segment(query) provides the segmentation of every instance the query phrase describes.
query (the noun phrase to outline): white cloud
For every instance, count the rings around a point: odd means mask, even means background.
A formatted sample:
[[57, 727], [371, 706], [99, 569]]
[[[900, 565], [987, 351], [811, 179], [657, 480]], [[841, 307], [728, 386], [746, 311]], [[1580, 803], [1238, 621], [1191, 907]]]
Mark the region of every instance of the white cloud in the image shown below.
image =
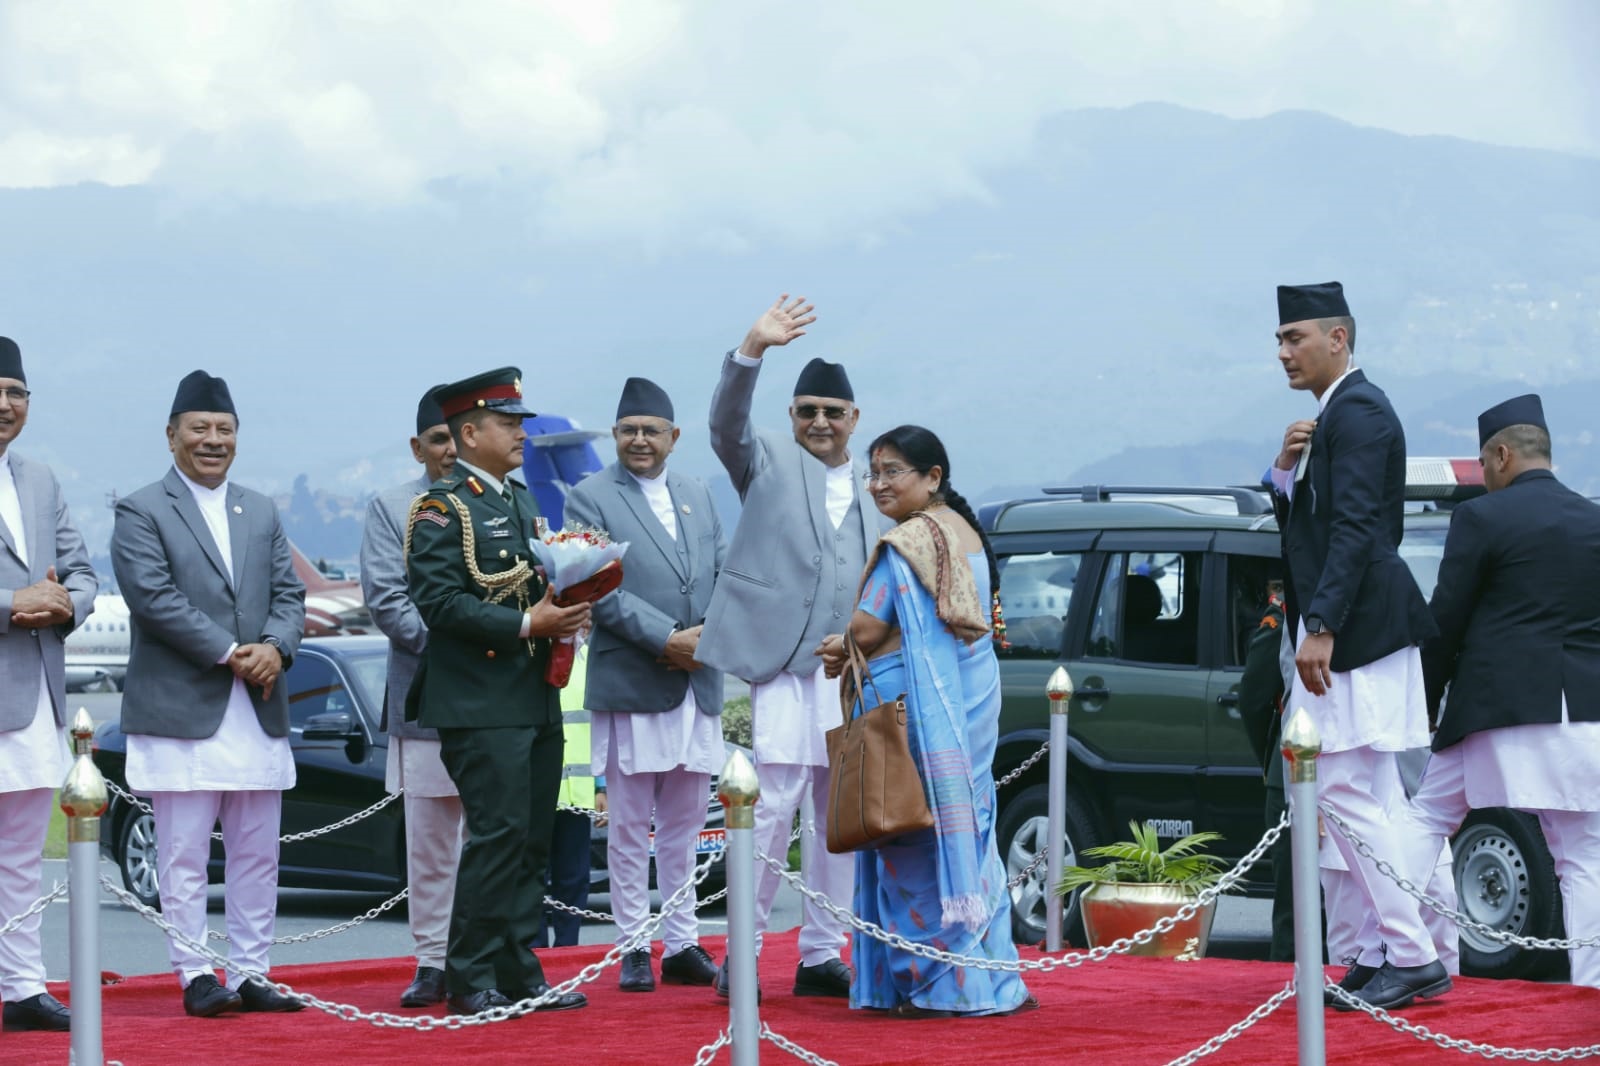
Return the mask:
[[402, 5], [372, 0], [231, 3], [14, 0], [0, 12], [0, 187], [36, 187], [84, 181], [157, 185], [203, 196], [393, 204], [429, 197], [439, 181], [490, 184], [520, 196], [542, 233], [582, 241], [623, 239], [648, 245], [687, 240], [721, 250], [840, 238], [869, 243], [904, 216], [950, 199], [985, 196], [984, 174], [1026, 154], [1040, 119], [1064, 108], [1164, 100], [1242, 117], [1301, 107], [1408, 133], [1438, 133], [1600, 154], [1600, 122], [1581, 41], [1597, 20], [1581, 0], [1532, 5], [1508, 0], [1317, 2], [1306, 0], [1117, 3], [1022, 1], [790, 5], [764, 0], [467, 0], [449, 5]]

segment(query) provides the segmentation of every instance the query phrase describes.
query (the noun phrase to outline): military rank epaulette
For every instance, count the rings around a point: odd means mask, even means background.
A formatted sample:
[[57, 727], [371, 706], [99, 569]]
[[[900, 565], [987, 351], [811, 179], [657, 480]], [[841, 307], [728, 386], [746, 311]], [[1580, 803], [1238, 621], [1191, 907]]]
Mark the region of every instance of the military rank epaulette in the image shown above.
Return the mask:
[[449, 527], [449, 509], [443, 502], [424, 495], [418, 498], [413, 505], [411, 513], [411, 520], [414, 525], [418, 521], [427, 521], [442, 527]]
[[469, 475], [465, 480], [465, 484], [471, 493], [475, 496], [483, 496], [486, 490], [482, 483], [474, 476]]

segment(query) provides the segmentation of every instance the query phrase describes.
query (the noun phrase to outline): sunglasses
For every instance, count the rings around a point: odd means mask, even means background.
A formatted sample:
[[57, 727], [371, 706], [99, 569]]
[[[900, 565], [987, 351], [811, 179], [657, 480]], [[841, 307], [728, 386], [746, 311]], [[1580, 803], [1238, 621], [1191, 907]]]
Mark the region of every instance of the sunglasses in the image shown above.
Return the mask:
[[823, 413], [829, 421], [842, 421], [848, 416], [849, 409], [842, 406], [827, 406], [823, 407], [813, 404], [801, 404], [793, 408], [794, 413], [804, 421], [813, 421], [819, 412]]

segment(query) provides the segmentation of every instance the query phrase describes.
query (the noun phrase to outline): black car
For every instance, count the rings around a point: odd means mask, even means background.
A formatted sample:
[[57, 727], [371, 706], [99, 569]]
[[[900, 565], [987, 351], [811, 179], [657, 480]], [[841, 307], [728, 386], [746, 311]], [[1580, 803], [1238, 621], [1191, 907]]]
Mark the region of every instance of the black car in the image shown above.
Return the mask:
[[[379, 728], [389, 642], [379, 636], [347, 636], [304, 640], [286, 676], [290, 713], [290, 739], [298, 782], [283, 795], [282, 834], [293, 835], [332, 825], [383, 800], [388, 738]], [[406, 883], [403, 803], [399, 799], [348, 827], [305, 840], [283, 843], [280, 854], [279, 887], [398, 892]], [[113, 793], [102, 822], [101, 847], [119, 867], [125, 887], [148, 906], [158, 906], [154, 817]], [[126, 791], [126, 738], [116, 722], [106, 722], [95, 733], [95, 761], [108, 780]], [[593, 893], [608, 890], [605, 829], [600, 825], [592, 836], [590, 882]], [[723, 816], [713, 779], [707, 826], [700, 835], [699, 852], [716, 851], [723, 841]], [[208, 871], [212, 883], [223, 882], [223, 846], [215, 841]], [[708, 880], [721, 882], [720, 858]]]

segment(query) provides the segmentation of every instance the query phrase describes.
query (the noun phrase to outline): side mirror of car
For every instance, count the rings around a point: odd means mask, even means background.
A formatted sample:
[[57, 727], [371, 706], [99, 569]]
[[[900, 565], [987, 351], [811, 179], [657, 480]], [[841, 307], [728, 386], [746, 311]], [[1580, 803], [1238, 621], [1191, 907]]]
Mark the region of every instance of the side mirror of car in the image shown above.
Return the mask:
[[303, 740], [345, 740], [358, 734], [358, 729], [352, 715], [347, 712], [329, 712], [310, 716], [305, 722], [302, 732]]

